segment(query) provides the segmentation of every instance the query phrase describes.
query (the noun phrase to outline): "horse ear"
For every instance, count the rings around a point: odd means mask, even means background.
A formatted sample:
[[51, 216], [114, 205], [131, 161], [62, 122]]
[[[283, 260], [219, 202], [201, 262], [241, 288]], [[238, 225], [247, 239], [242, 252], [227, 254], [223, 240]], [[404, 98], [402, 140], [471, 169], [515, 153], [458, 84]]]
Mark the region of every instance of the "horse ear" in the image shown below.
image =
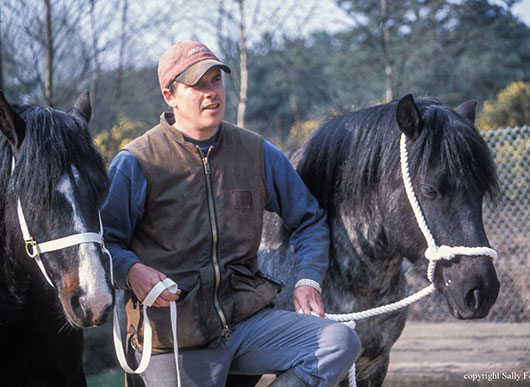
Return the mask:
[[461, 104], [461, 105], [457, 107], [455, 111], [461, 116], [470, 120], [470, 121], [474, 123], [475, 119], [476, 111], [477, 101], [473, 100], [471, 100]]
[[92, 112], [89, 95], [89, 91], [86, 89], [81, 92], [74, 105], [74, 112], [83, 118], [88, 123], [91, 117], [91, 110]]
[[12, 149], [13, 154], [16, 154], [24, 138], [26, 126], [23, 120], [14, 110], [6, 99], [2, 91], [0, 89], [0, 129], [7, 139]]
[[409, 94], [400, 99], [397, 107], [396, 116], [397, 122], [400, 129], [406, 136], [413, 140], [417, 138], [421, 132], [424, 123], [423, 118], [420, 111], [415, 103], [411, 94]]

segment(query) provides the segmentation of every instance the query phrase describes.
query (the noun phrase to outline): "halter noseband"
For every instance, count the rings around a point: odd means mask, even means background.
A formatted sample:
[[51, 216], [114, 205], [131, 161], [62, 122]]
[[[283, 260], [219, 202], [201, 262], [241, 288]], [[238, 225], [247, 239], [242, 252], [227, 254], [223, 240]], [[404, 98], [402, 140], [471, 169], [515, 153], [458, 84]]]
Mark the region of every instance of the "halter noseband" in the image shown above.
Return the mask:
[[[100, 233], [89, 232], [76, 234], [44, 242], [38, 243], [30, 234], [23, 212], [20, 200], [20, 198], [17, 198], [17, 213], [25, 245], [26, 252], [30, 258], [34, 258], [38, 266], [46, 279], [53, 288], [54, 286], [46, 271], [41, 259], [40, 258], [40, 254], [58, 250], [84, 243], [95, 243], [100, 244], [103, 252], [104, 250], [103, 229], [100, 212], [98, 211], [100, 229]], [[12, 156], [11, 176], [12, 175], [15, 167], [15, 160]]]

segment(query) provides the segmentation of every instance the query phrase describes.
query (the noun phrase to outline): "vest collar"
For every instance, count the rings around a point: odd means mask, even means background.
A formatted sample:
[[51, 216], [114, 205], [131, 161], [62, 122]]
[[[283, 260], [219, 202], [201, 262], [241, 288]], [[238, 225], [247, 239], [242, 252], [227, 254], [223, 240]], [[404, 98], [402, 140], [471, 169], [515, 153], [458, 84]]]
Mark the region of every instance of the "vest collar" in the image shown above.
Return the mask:
[[[193, 143], [186, 140], [184, 134], [173, 126], [174, 120], [174, 113], [167, 111], [161, 114], [160, 119], [160, 125], [169, 133], [170, 137], [183, 146], [192, 150], [195, 154], [195, 146]], [[224, 121], [222, 121], [220, 125], [219, 131], [220, 132], [216, 133], [217, 137], [216, 143], [218, 147], [223, 137], [224, 127]]]

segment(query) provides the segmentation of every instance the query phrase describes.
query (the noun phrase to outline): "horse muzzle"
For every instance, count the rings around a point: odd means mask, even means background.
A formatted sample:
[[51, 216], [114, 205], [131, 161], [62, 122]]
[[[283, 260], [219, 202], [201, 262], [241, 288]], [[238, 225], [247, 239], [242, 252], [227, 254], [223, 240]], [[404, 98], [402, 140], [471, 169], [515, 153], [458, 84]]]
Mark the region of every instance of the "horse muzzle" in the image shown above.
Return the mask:
[[482, 256], [469, 257], [461, 256], [456, 259], [454, 263], [440, 265], [441, 277], [444, 282], [440, 284], [438, 280], [436, 286], [446, 297], [450, 311], [456, 317], [460, 319], [478, 319], [486, 317], [492, 307], [497, 299], [500, 287], [500, 284], [490, 257]]

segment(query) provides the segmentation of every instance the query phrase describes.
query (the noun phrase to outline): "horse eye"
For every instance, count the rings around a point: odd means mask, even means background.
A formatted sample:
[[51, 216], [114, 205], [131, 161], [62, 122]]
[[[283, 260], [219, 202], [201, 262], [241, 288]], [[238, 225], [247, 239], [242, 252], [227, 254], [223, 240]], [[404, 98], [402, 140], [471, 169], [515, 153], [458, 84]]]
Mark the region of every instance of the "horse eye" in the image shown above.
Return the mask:
[[441, 197], [441, 195], [438, 190], [433, 187], [429, 185], [421, 185], [421, 190], [424, 196], [428, 198], [429, 199], [437, 199]]

